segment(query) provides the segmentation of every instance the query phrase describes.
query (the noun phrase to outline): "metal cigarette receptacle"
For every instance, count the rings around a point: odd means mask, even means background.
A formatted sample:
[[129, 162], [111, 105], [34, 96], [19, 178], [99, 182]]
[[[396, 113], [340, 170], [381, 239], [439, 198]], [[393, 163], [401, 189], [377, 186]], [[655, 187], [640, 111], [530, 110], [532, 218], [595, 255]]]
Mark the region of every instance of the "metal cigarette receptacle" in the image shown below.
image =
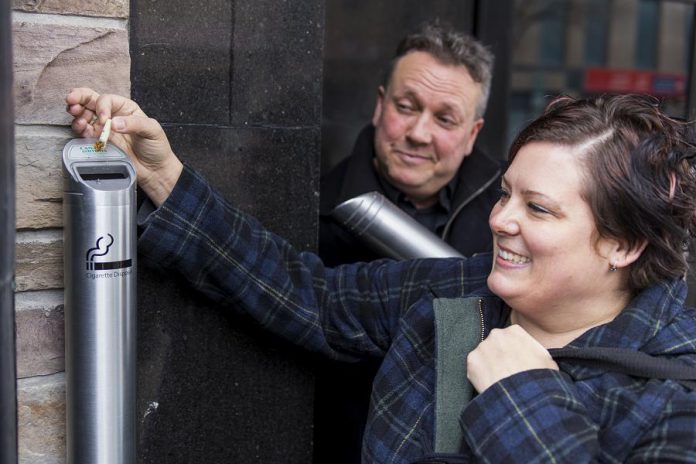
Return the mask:
[[94, 149], [95, 139], [73, 139], [66, 144], [63, 151], [64, 201], [65, 336], [67, 443], [67, 463], [72, 464], [115, 464], [136, 463], [135, 391], [136, 383], [136, 177], [134, 168], [126, 154], [110, 143], [103, 152]]

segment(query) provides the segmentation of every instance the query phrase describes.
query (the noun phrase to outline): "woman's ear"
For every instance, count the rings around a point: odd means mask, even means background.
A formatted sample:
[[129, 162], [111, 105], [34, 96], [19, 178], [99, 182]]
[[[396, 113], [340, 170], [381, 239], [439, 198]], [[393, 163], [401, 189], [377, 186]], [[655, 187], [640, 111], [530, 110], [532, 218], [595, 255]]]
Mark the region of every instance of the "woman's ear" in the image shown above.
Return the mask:
[[628, 266], [635, 262], [641, 255], [645, 249], [648, 243], [647, 240], [643, 240], [637, 244], [631, 247], [626, 241], [612, 240], [613, 244], [613, 249], [606, 256], [609, 261], [610, 267], [619, 268], [623, 268]]

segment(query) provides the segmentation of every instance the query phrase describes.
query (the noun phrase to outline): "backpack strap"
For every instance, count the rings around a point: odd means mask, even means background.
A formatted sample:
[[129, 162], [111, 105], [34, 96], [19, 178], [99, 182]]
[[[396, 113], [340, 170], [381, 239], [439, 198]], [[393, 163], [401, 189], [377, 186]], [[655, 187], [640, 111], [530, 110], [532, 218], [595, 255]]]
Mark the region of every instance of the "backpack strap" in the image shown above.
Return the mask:
[[643, 352], [624, 348], [600, 347], [592, 347], [574, 348], [567, 347], [548, 350], [554, 360], [558, 362], [564, 362], [622, 373], [631, 376], [652, 379], [671, 379], [691, 390], [696, 390], [696, 368], [671, 358], [654, 356]]

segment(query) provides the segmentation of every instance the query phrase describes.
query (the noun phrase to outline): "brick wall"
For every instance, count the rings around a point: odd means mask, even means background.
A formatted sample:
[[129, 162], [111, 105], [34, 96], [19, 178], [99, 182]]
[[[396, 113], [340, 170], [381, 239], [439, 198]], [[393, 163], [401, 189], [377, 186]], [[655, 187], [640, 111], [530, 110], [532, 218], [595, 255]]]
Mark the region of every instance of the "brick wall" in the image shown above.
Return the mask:
[[16, 304], [19, 459], [21, 463], [65, 463], [65, 396], [63, 316], [62, 195], [61, 155], [63, 146], [73, 136], [68, 126], [70, 120], [65, 111], [64, 97], [71, 87], [84, 86], [124, 95], [130, 95], [130, 66], [128, 26], [129, 4], [128, 0], [13, 0], [12, 26], [15, 108], [17, 224], [16, 247]]

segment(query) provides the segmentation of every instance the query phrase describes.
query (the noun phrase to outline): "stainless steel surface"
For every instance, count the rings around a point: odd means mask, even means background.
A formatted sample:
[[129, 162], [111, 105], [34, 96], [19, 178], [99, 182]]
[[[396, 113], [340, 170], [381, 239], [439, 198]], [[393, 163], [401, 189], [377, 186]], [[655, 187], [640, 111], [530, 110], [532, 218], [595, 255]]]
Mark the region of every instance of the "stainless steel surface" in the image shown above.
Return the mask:
[[64, 199], [65, 335], [67, 394], [67, 462], [71, 464], [112, 464], [135, 463], [136, 424], [135, 419], [136, 359], [136, 222], [135, 171], [126, 155], [111, 144], [105, 152], [95, 152], [93, 139], [75, 139], [67, 143], [63, 151]]
[[427, 258], [432, 257], [462, 257], [461, 253], [456, 250], [404, 212], [378, 192], [369, 192], [343, 202], [333, 210], [332, 215], [338, 222], [360, 238], [375, 251], [391, 258], [398, 259]]

